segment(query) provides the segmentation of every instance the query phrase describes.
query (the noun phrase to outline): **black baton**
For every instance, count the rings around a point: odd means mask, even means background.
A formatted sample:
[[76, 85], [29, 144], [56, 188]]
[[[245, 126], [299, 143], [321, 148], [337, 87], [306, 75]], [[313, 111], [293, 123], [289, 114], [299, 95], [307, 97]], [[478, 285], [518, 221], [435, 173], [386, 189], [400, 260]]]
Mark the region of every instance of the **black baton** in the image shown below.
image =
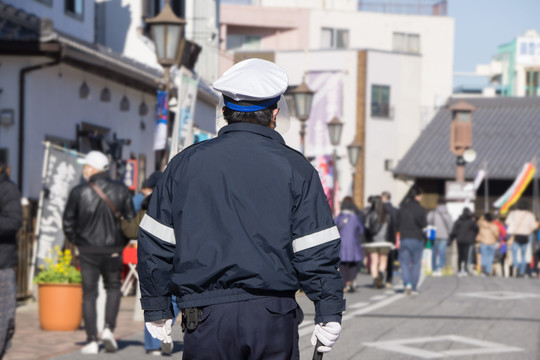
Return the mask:
[[323, 353], [318, 351], [317, 350], [319, 346], [323, 346], [322, 342], [321, 341], [317, 339], [317, 343], [316, 343], [313, 355], [313, 360], [322, 360], [323, 356]]

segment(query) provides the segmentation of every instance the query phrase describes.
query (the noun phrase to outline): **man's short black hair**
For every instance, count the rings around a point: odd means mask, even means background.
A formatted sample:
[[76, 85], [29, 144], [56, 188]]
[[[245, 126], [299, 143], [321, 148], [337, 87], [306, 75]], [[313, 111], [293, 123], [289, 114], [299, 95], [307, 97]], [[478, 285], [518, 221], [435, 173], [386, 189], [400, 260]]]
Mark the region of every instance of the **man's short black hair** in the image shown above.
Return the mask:
[[236, 123], [250, 123], [257, 124], [265, 126], [269, 126], [271, 122], [273, 115], [273, 110], [277, 108], [277, 104], [271, 105], [271, 107], [253, 112], [242, 112], [233, 110], [225, 106], [223, 112], [224, 118], [229, 124]]

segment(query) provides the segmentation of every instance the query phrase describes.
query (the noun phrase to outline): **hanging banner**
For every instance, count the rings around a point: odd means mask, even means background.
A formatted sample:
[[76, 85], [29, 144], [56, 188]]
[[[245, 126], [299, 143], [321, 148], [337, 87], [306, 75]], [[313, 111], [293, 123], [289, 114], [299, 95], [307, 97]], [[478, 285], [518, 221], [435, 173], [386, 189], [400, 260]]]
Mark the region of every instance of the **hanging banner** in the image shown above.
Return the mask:
[[334, 213], [334, 188], [335, 184], [334, 179], [334, 169], [332, 156], [327, 155], [316, 157], [312, 164], [317, 170], [323, 187], [323, 189], [333, 213]]
[[486, 175], [486, 171], [484, 169], [480, 169], [477, 173], [474, 180], [474, 189], [476, 192], [482, 183]]
[[522, 194], [529, 184], [534, 177], [536, 170], [535, 166], [531, 163], [526, 163], [510, 188], [494, 203], [494, 207], [500, 208], [500, 213], [504, 215], [504, 214], [508, 212], [509, 208], [518, 201]]
[[309, 118], [307, 122], [307, 129], [305, 147], [305, 153], [307, 157], [314, 157], [324, 155], [332, 154], [333, 148], [330, 141], [327, 124], [334, 116], [342, 120], [343, 96], [343, 72], [310, 72], [306, 78], [306, 82], [309, 88], [315, 92], [312, 102], [312, 106]]
[[42, 176], [42, 190], [40, 195], [37, 219], [36, 236], [37, 251], [34, 252], [34, 259], [33, 263], [37, 266], [41, 265], [45, 265], [45, 258], [50, 256], [50, 251], [56, 246], [62, 248], [64, 245], [64, 237], [62, 220], [65, 207], [71, 189], [83, 181], [83, 167], [76, 162], [80, 154], [70, 150], [58, 147], [47, 142], [45, 152]]
[[176, 85], [178, 89], [178, 110], [177, 110], [173, 127], [171, 149], [169, 156], [169, 161], [178, 153], [183, 149], [193, 144], [193, 122], [199, 81], [198, 77], [183, 67], [176, 78]]
[[154, 150], [162, 150], [166, 148], [167, 144], [167, 133], [168, 111], [168, 106], [167, 91], [158, 91], [157, 94], [156, 119], [156, 122], [154, 136]]

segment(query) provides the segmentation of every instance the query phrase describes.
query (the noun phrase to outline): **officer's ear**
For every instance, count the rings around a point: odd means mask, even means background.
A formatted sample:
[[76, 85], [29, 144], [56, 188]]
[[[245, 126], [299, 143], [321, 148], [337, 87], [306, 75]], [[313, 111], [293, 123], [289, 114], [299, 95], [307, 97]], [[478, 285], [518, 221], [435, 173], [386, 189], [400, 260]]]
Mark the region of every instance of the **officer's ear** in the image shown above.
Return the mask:
[[224, 113], [226, 107], [224, 105], [222, 108], [222, 113]]

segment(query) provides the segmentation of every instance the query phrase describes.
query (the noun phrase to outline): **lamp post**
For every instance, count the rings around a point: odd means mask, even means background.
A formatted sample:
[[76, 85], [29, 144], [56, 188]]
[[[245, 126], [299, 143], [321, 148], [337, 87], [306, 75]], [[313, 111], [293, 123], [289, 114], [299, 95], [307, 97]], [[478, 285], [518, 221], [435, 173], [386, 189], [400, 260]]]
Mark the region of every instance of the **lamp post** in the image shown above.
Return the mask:
[[332, 195], [333, 199], [333, 204], [332, 209], [335, 209], [337, 189], [338, 185], [338, 168], [337, 159], [338, 161], [337, 152], [337, 146], [339, 145], [340, 141], [343, 124], [336, 116], [327, 124], [331, 143], [333, 147], [333, 153], [334, 175], [334, 183]]
[[476, 108], [463, 100], [449, 107], [449, 109], [452, 113], [452, 119], [450, 127], [450, 149], [456, 156], [456, 182], [461, 183], [465, 183], [465, 165], [467, 160], [464, 156], [468, 150], [472, 147], [472, 113]]
[[[168, 98], [170, 98], [170, 67], [178, 63], [182, 51], [184, 27], [186, 23], [184, 19], [177, 17], [172, 10], [170, 4], [170, 0], [166, 0], [165, 4], [162, 10], [156, 17], [145, 20], [150, 27], [152, 39], [155, 45], [155, 51], [159, 64], [164, 68], [163, 77]], [[162, 163], [168, 158], [166, 147], [161, 159], [156, 159], [157, 163], [161, 163], [162, 169], [166, 165]], [[169, 122], [167, 122], [168, 126], [167, 133], [167, 138], [169, 133]]]
[[301, 124], [300, 135], [300, 143], [301, 153], [304, 154], [305, 148], [305, 134], [306, 122], [309, 117], [311, 111], [312, 101], [314, 94], [309, 88], [305, 82], [305, 76], [301, 84], [293, 90], [291, 91], [294, 101], [295, 110], [296, 116], [299, 120]]
[[356, 167], [362, 150], [362, 146], [360, 142], [358, 140], [354, 140], [352, 143], [347, 146], [347, 151], [350, 164], [353, 168], [352, 177], [352, 195], [354, 199], [354, 190]]

